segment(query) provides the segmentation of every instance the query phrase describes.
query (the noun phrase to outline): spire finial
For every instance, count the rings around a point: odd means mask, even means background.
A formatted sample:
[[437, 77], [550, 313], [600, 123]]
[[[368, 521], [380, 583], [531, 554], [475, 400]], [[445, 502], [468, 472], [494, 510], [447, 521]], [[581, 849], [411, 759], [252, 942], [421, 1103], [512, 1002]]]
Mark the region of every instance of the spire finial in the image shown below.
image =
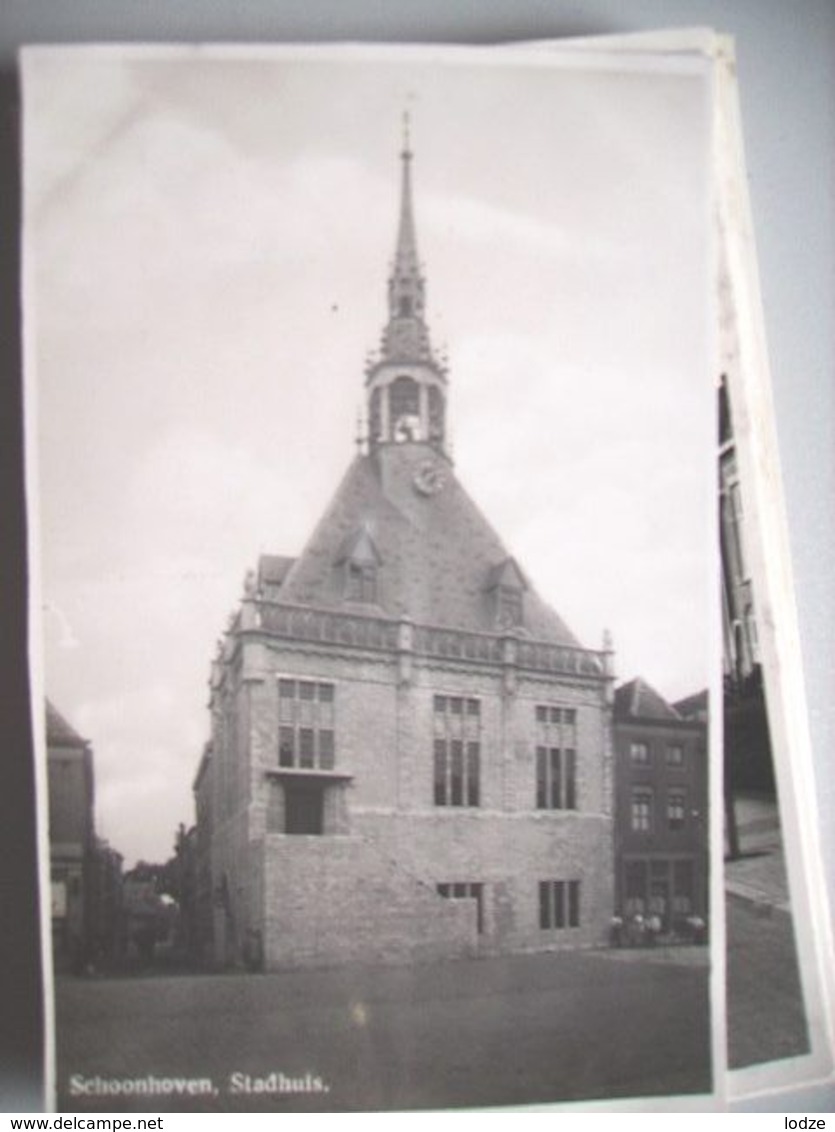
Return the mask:
[[[411, 178], [410, 119], [408, 110], [403, 110], [403, 137], [400, 214], [396, 248], [391, 281], [390, 297], [392, 313], [403, 318], [407, 307], [409, 315], [422, 316], [422, 295], [418, 294], [422, 287], [416, 244], [413, 213]], [[405, 305], [400, 301], [405, 295], [407, 301]]]

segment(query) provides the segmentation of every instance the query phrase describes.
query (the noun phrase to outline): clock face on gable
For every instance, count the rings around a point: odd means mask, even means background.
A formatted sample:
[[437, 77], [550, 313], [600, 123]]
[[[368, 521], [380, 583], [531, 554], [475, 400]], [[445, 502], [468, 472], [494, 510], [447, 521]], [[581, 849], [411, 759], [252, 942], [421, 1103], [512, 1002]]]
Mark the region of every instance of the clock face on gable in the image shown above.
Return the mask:
[[420, 494], [428, 496], [438, 493], [444, 487], [446, 480], [444, 470], [438, 462], [429, 459], [422, 462], [415, 471], [413, 477], [413, 483], [415, 488]]

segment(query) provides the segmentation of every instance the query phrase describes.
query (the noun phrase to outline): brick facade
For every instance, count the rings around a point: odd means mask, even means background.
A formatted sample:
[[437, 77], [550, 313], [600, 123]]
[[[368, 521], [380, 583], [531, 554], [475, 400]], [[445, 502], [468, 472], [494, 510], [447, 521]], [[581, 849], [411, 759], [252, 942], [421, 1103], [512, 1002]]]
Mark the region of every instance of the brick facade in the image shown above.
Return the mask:
[[401, 213], [381, 349], [366, 365], [367, 437], [299, 558], [266, 556], [247, 580], [241, 608], [228, 629], [212, 668], [210, 753], [198, 777], [198, 845], [209, 864], [214, 956], [219, 963], [290, 964], [464, 954], [591, 945], [605, 941], [613, 904], [613, 846], [610, 654], [586, 650], [534, 589], [456, 477], [447, 443], [446, 366], [433, 352], [424, 316], [425, 289], [417, 252], [411, 194], [411, 151], [403, 150]]
[[57, 969], [81, 968], [89, 957], [91, 947], [94, 889], [92, 882], [95, 853], [93, 756], [90, 744], [79, 736], [48, 700], [46, 706], [47, 767], [49, 807], [49, 825], [53, 956]]
[[[216, 960], [243, 961], [247, 947], [257, 946], [267, 966], [352, 959], [471, 954], [596, 944], [605, 940], [613, 904], [610, 712], [605, 656], [582, 653], [597, 670], [591, 678], [528, 672], [508, 663], [474, 666], [465, 660], [426, 661], [396, 649], [334, 648], [283, 639], [258, 627], [260, 603], [248, 599], [216, 665], [212, 691], [217, 730], [210, 763], [203, 766], [199, 783], [213, 783], [211, 870], [214, 883]], [[478, 706], [478, 805], [436, 804], [434, 792], [434, 748], [438, 727], [436, 699]], [[332, 689], [333, 768], [280, 766], [281, 680]], [[537, 809], [536, 709], [547, 705], [576, 712], [576, 809]], [[579, 881], [579, 925], [541, 928], [539, 883]], [[300, 788], [321, 797], [321, 833], [288, 833], [290, 794]], [[478, 897], [452, 898], [438, 894], [438, 885], [481, 886]], [[393, 622], [393, 639], [403, 636]]]
[[615, 864], [616, 910], [627, 922], [635, 917], [658, 916], [662, 932], [687, 937], [693, 934], [687, 920], [696, 917], [708, 921], [708, 789], [706, 720], [684, 718], [640, 680], [617, 689], [615, 708], [616, 787], [615, 798], [616, 860]]

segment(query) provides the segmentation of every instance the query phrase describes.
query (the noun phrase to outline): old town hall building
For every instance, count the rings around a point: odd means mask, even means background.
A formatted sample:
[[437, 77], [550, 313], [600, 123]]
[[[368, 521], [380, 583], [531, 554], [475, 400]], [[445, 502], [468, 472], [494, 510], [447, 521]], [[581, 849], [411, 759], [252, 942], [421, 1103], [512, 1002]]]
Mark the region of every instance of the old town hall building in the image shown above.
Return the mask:
[[417, 254], [411, 187], [412, 155], [406, 142], [403, 153], [399, 229], [387, 294], [388, 315], [379, 355], [365, 369], [368, 436], [299, 557], [264, 556], [248, 576], [241, 604], [222, 641], [211, 671], [211, 735], [196, 777], [198, 876], [214, 962], [275, 966], [371, 958], [400, 959], [582, 946], [606, 942], [614, 900], [611, 723], [613, 679], [610, 653], [585, 649], [542, 598], [457, 479], [448, 447], [447, 372], [432, 347], [425, 317], [425, 283]]

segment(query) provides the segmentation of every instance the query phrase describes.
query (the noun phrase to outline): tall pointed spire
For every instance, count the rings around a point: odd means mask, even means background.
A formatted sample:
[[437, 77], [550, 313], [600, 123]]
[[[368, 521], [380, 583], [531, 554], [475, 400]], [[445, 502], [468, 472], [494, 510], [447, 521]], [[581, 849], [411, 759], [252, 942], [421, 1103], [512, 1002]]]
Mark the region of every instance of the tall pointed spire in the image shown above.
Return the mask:
[[410, 123], [407, 111], [403, 117], [403, 147], [401, 151], [401, 194], [396, 249], [388, 285], [388, 323], [384, 331], [382, 349], [383, 357], [412, 361], [424, 361], [432, 357], [428, 331], [424, 323], [425, 287], [418, 258], [412, 194], [412, 155], [409, 132]]
[[412, 154], [409, 113], [404, 113], [399, 212], [395, 253], [388, 281], [388, 318], [383, 331], [380, 352], [367, 366], [369, 444], [371, 449], [380, 443], [419, 441], [444, 452], [445, 444], [445, 367], [434, 356], [425, 319], [425, 285], [418, 256], [412, 193]]
[[395, 258], [391, 277], [390, 316], [402, 315], [404, 309], [409, 307], [408, 299], [420, 299], [421, 309], [414, 308], [414, 313], [422, 315], [423, 283], [420, 272], [415, 231], [412, 195], [411, 170], [412, 155], [410, 144], [408, 110], [403, 114], [403, 147], [400, 155], [402, 164], [400, 214]]

